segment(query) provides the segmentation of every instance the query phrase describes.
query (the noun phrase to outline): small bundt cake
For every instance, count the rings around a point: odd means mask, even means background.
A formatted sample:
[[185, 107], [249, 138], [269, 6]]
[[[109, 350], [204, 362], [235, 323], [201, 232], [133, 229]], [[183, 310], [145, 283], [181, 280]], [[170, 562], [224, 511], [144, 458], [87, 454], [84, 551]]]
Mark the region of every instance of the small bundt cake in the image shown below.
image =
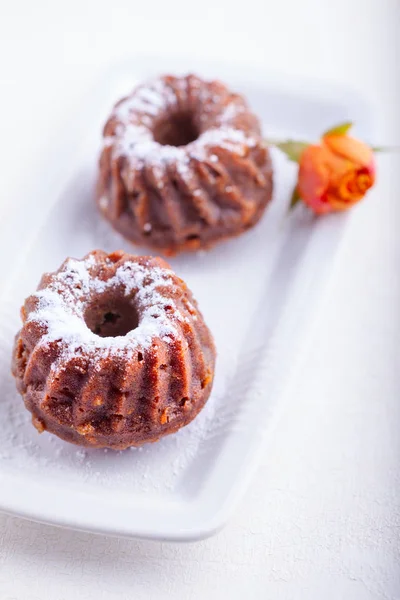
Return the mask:
[[21, 311], [23, 325], [15, 340], [12, 368], [19, 392], [23, 395], [26, 407], [33, 414], [33, 423], [39, 431], [47, 430], [67, 441], [86, 446], [120, 449], [154, 441], [181, 428], [192, 420], [204, 405], [210, 394], [214, 374], [215, 350], [213, 339], [187, 286], [161, 258], [131, 256], [120, 251], [108, 255], [101, 251], [93, 251], [81, 260], [67, 259], [57, 271], [43, 276], [36, 293], [27, 298]]
[[193, 75], [182, 77], [164, 76], [136, 88], [131, 95], [117, 102], [104, 128], [104, 144], [100, 159], [100, 170], [97, 188], [97, 202], [102, 213], [123, 236], [135, 243], [149, 246], [170, 255], [182, 251], [209, 247], [220, 240], [236, 236], [254, 225], [260, 218], [272, 195], [272, 171], [269, 153], [261, 138], [259, 121], [249, 109], [245, 100], [241, 95], [232, 92], [219, 81], [204, 81]]

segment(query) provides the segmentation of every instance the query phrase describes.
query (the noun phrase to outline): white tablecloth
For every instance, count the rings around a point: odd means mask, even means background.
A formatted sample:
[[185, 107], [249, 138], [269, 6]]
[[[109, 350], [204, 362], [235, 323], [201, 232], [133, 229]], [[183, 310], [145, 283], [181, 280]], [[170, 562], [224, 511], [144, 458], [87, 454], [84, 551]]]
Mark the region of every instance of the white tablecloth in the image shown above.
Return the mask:
[[[326, 302], [312, 344], [293, 385], [290, 406], [279, 425], [241, 507], [227, 527], [211, 540], [185, 545], [113, 539], [49, 527], [0, 515], [0, 599], [7, 600], [133, 599], [140, 600], [219, 598], [259, 600], [398, 600], [400, 596], [400, 399], [400, 246], [399, 162], [396, 156], [380, 156], [378, 184], [365, 203], [359, 206], [348, 230], [330, 294]], [[155, 0], [139, 3], [134, 0], [72, 0], [61, 2], [17, 0], [0, 4], [1, 211], [23, 195], [38, 161], [38, 140], [48, 144], [53, 132], [78, 101], [83, 89], [109, 63], [119, 57], [143, 53], [182, 52], [245, 62], [250, 60], [269, 69], [345, 82], [361, 92], [375, 108], [377, 124], [375, 143], [399, 143], [400, 80], [398, 71], [400, 10], [399, 0], [278, 0], [217, 1]]]

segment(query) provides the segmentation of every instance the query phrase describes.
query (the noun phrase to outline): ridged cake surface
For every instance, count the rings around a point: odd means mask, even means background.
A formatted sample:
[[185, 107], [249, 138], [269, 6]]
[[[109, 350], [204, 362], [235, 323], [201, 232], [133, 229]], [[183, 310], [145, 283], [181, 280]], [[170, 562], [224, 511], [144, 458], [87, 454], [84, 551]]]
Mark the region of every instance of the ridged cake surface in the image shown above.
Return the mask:
[[184, 77], [164, 76], [137, 87], [131, 94], [116, 104], [104, 128], [97, 192], [98, 206], [105, 217], [123, 236], [135, 243], [148, 246], [168, 254], [208, 247], [223, 239], [238, 235], [253, 226], [260, 218], [272, 195], [272, 172], [269, 152], [261, 137], [259, 121], [249, 108], [243, 96], [232, 92], [220, 81], [205, 81], [194, 75]]
[[37, 291], [27, 299], [21, 310], [23, 325], [16, 337], [13, 358], [13, 372], [27, 408], [32, 414], [34, 424], [39, 431], [47, 430], [68, 441], [85, 446], [114, 448], [119, 449], [154, 441], [167, 434], [174, 432], [191, 421], [204, 405], [210, 394], [214, 374], [215, 350], [213, 339], [186, 284], [160, 258], [131, 256], [121, 251], [110, 254], [94, 250], [82, 260], [67, 259], [57, 272], [43, 275]]

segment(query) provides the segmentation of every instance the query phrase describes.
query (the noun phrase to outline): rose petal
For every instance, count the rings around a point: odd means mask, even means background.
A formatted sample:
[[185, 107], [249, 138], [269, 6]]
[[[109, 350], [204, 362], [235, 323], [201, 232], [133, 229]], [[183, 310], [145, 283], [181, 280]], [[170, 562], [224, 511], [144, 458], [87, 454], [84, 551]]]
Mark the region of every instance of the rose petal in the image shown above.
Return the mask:
[[331, 210], [329, 206], [326, 202], [325, 196], [329, 185], [329, 169], [326, 164], [327, 158], [327, 150], [321, 146], [311, 145], [306, 148], [300, 157], [298, 184], [298, 191], [302, 200], [318, 214], [329, 212]]
[[345, 174], [337, 188], [330, 188], [328, 191], [327, 199], [334, 210], [345, 210], [352, 206], [362, 199], [368, 190], [373, 184], [373, 179], [366, 169], [359, 169]]
[[343, 135], [328, 135], [323, 138], [324, 144], [335, 154], [352, 162], [357, 166], [361, 166], [368, 169], [371, 173], [375, 173], [375, 164], [373, 152], [369, 146], [358, 140], [349, 136]]

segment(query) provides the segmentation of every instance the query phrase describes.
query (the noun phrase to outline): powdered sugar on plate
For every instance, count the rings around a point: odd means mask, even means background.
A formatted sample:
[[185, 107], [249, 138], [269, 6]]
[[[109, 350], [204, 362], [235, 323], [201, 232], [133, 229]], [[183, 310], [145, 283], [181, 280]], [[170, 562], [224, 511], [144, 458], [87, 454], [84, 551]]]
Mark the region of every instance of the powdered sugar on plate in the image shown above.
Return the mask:
[[3, 323], [0, 334], [0, 375], [2, 383], [2, 400], [0, 404], [0, 473], [3, 469], [22, 470], [39, 479], [43, 476], [52, 478], [56, 481], [90, 485], [100, 487], [134, 491], [143, 494], [160, 494], [173, 493], [187, 467], [195, 458], [199, 448], [207, 437], [211, 429], [220, 421], [215, 412], [225, 393], [225, 377], [217, 377], [212, 396], [203, 410], [192, 423], [175, 434], [162, 439], [157, 443], [123, 451], [83, 449], [69, 444], [46, 432], [39, 435], [31, 423], [31, 415], [24, 407], [22, 399], [16, 391], [14, 380], [10, 372], [10, 360], [13, 336], [19, 325], [18, 310], [14, 300], [10, 309], [11, 316], [6, 331]]

